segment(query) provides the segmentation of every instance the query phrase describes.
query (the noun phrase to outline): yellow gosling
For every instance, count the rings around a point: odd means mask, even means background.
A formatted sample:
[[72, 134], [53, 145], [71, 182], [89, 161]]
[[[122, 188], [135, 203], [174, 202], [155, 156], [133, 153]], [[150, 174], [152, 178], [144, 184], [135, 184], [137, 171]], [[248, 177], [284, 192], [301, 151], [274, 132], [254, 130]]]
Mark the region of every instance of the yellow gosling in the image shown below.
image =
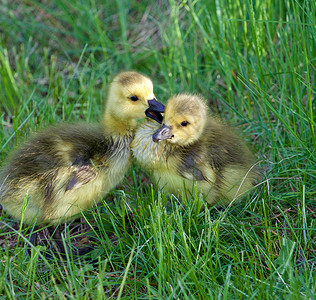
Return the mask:
[[233, 202], [241, 200], [256, 183], [260, 176], [259, 169], [254, 165], [255, 158], [242, 139], [227, 125], [223, 124], [220, 120], [209, 115], [208, 107], [200, 96], [187, 94], [179, 94], [169, 99], [166, 106], [164, 118], [162, 126], [155, 122], [150, 120], [141, 126], [137, 131], [131, 146], [134, 157], [142, 167], [151, 173], [154, 181], [171, 194], [189, 196], [195, 188], [204, 195], [207, 202], [210, 206], [217, 205], [227, 205]]
[[154, 94], [152, 81], [148, 77], [133, 71], [119, 73], [111, 83], [102, 121], [98, 124], [64, 124], [50, 127], [36, 134], [21, 146], [10, 158], [0, 175], [0, 203], [9, 214], [15, 218], [21, 220], [23, 203], [27, 203], [24, 213], [24, 223], [30, 223], [36, 218], [39, 223], [55, 224], [61, 221], [66, 221], [72, 218], [82, 211], [89, 208], [103, 197], [122, 180], [131, 163], [130, 145], [137, 125], [137, 119], [145, 117], [144, 111], [150, 117], [159, 119], [159, 111], [163, 112], [164, 106], [157, 101]]

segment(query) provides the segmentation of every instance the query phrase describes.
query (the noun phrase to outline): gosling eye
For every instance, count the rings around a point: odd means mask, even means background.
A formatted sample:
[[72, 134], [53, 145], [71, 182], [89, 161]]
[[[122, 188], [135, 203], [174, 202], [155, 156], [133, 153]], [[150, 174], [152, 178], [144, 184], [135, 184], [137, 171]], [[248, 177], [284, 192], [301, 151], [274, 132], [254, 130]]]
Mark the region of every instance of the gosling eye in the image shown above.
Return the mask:
[[180, 125], [184, 127], [185, 127], [190, 123], [187, 121], [183, 121]]
[[129, 100], [136, 101], [140, 99], [137, 97], [137, 96], [134, 95], [129, 97], [131, 99]]

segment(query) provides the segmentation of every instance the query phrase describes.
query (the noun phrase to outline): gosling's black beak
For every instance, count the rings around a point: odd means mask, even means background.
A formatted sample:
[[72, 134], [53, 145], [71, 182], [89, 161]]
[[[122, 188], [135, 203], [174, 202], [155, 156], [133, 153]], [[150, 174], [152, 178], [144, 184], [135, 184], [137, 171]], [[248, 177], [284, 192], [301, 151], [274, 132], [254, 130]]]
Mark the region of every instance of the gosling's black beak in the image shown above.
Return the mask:
[[154, 99], [148, 101], [149, 108], [145, 111], [145, 115], [150, 118], [151, 118], [160, 123], [162, 123], [163, 118], [161, 114], [159, 113], [163, 113], [165, 110], [165, 106], [154, 98]]
[[173, 136], [171, 133], [171, 127], [167, 126], [164, 124], [163, 123], [162, 127], [155, 132], [152, 137], [154, 142], [158, 143], [159, 142], [162, 140], [170, 139], [174, 137]]
[[165, 107], [162, 103], [158, 102], [155, 98], [151, 100], [148, 100], [149, 108], [150, 108], [156, 112], [163, 113], [165, 111]]

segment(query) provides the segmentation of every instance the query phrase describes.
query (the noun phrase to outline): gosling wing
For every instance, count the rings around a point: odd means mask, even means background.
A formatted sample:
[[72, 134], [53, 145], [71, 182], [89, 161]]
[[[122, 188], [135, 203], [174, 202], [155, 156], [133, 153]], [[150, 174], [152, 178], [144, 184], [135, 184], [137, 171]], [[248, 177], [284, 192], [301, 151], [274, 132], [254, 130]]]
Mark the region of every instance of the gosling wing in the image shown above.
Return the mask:
[[204, 141], [200, 142], [192, 144], [192, 145], [185, 149], [180, 150], [179, 154], [180, 158], [177, 165], [177, 173], [184, 178], [191, 180], [200, 181], [205, 181], [211, 184], [222, 177], [221, 176], [219, 169], [215, 166], [209, 163], [207, 158], [208, 150], [207, 145], [205, 145]]
[[181, 163], [178, 166], [177, 170], [178, 174], [184, 178], [191, 180], [195, 179], [196, 181], [204, 180], [208, 181], [207, 180], [200, 169], [198, 168], [193, 155], [190, 155], [182, 157]]
[[96, 178], [97, 174], [92, 165], [87, 161], [86, 162], [83, 158], [79, 158], [75, 160], [70, 169], [72, 170], [72, 175], [66, 187], [66, 191], [73, 189], [75, 189], [83, 185], [88, 183]]

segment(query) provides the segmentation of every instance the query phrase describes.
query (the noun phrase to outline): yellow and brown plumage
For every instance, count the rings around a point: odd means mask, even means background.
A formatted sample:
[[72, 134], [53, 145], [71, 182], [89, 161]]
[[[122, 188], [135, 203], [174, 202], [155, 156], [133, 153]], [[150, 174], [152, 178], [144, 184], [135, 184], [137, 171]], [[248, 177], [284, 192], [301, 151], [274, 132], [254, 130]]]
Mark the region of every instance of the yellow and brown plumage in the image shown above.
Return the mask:
[[152, 81], [148, 77], [133, 71], [119, 73], [111, 84], [103, 118], [100, 124], [64, 124], [50, 127], [36, 134], [16, 151], [5, 166], [0, 176], [0, 203], [9, 214], [18, 219], [22, 218], [22, 209], [24, 202], [26, 205], [23, 219], [25, 223], [30, 223], [35, 218], [42, 223], [53, 224], [73, 218], [79, 212], [88, 208], [97, 202], [122, 180], [131, 163], [130, 146], [137, 124], [137, 119], [145, 117], [145, 113], [152, 118], [159, 118], [159, 114], [155, 114], [156, 111], [163, 111], [164, 106], [155, 100]]
[[167, 102], [162, 126], [155, 122], [150, 120], [142, 125], [137, 131], [131, 146], [133, 154], [140, 165], [150, 172], [160, 188], [164, 188], [170, 193], [189, 196], [195, 188], [204, 194], [206, 200], [209, 205], [221, 204], [227, 205], [233, 201], [238, 201], [255, 185], [260, 175], [258, 168], [254, 166], [255, 160], [253, 155], [241, 138], [227, 125], [223, 124], [219, 119], [210, 116], [204, 100], [196, 95], [180, 94], [171, 98]]

